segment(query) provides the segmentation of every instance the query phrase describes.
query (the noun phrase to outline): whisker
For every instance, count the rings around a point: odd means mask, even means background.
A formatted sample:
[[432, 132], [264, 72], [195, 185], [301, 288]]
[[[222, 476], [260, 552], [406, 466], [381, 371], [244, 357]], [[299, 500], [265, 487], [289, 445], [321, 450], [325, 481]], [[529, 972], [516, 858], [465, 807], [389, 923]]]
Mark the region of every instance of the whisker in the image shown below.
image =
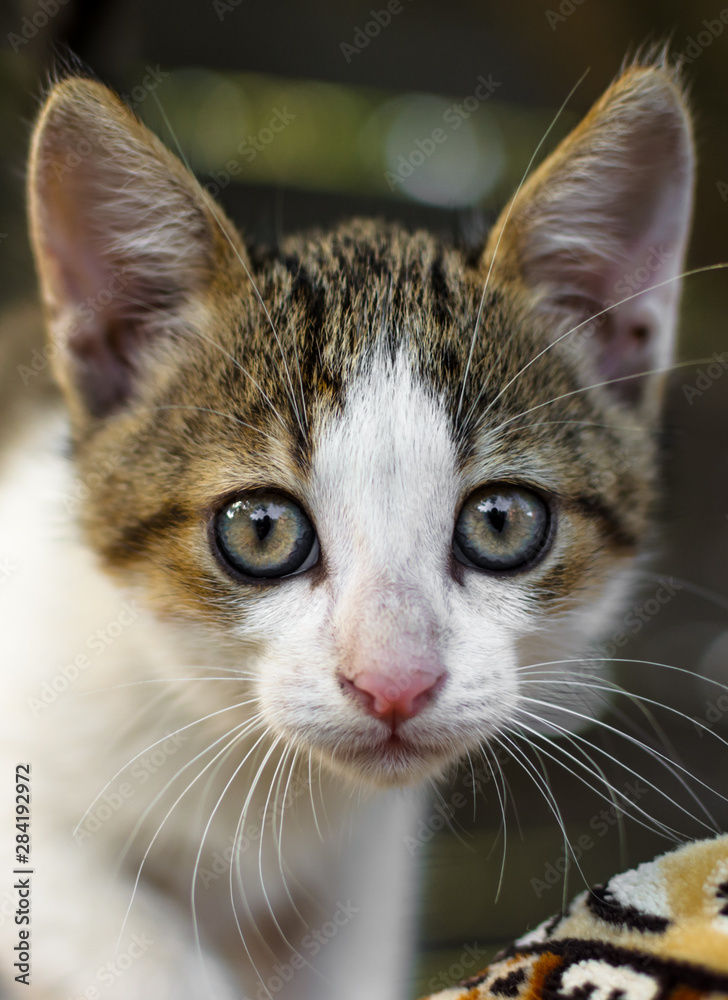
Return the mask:
[[[271, 778], [269, 790], [264, 804], [263, 815], [261, 821], [261, 832], [259, 840], [258, 861], [258, 871], [261, 885], [268, 909], [275, 925], [288, 945], [290, 945], [277, 919], [264, 886], [263, 863], [263, 846], [268, 810], [276, 781], [277, 775], [282, 774], [284, 762], [291, 747], [287, 746], [281, 755]], [[281, 869], [282, 883], [290, 901], [293, 903], [282, 868]], [[266, 758], [261, 766], [261, 774], [269, 758]], [[275, 811], [272, 822], [275, 827]]]
[[[661, 821], [642, 808], [625, 793], [608, 781], [606, 786], [609, 796], [560, 759], [542, 748], [545, 753], [594, 794], [606, 802], [612, 801], [617, 817], [627, 816], [636, 824], [651, 833], [656, 833], [675, 843], [685, 840], [685, 834], [673, 827]], [[539, 731], [524, 725], [529, 734], [540, 739], [548, 745], [551, 750], [560, 752], [591, 776], [593, 772], [585, 762], [567, 752], [564, 747]], [[636, 776], [638, 781], [645, 780], [625, 765], [625, 770]], [[618, 795], [623, 802], [618, 805], [614, 803], [612, 795]], [[606, 752], [587, 742], [586, 744], [608, 756]], [[689, 811], [682, 809], [689, 818], [696, 819]], [[570, 740], [577, 750], [584, 753], [583, 749]], [[610, 757], [615, 764], [622, 764], [617, 758]], [[698, 821], [713, 833], [714, 829]], [[649, 785], [655, 790], [662, 794], [657, 786]], [[585, 754], [586, 760], [591, 760], [590, 756]], [[538, 720], [538, 716], [530, 716]], [[666, 794], [664, 797], [671, 801]]]
[[[501, 828], [503, 831], [503, 845], [499, 875], [495, 898], [496, 904], [499, 899], [504, 880], [507, 846], [507, 824], [505, 790], [505, 785], [502, 792], [497, 782], [495, 771], [489, 758], [486, 754], [486, 746], [481, 746], [481, 756], [488, 767], [492, 777], [501, 810]], [[500, 771], [500, 765], [495, 756], [495, 759], [497, 763]], [[478, 797], [474, 793], [474, 798]]]
[[[236, 767], [221, 793], [209, 817], [201, 838], [200, 846], [194, 862], [191, 885], [191, 904], [193, 920], [193, 931], [201, 966], [204, 971], [204, 961], [196, 909], [196, 898], [197, 876], [206, 838], [213, 821], [215, 815], [231, 785], [253, 752], [268, 735], [271, 727], [267, 727], [254, 743]], [[280, 740], [279, 736], [274, 742], [271, 748], [271, 752]]]
[[[281, 763], [280, 759], [271, 780], [271, 786], [266, 799], [261, 825], [259, 847], [259, 862], [258, 869], [261, 889], [266, 906], [274, 924], [281, 938], [292, 951], [296, 951], [282, 928], [271, 903], [265, 884], [262, 865], [262, 850], [265, 827], [265, 820], [276, 774]], [[269, 749], [259, 767], [242, 808], [241, 816], [245, 817], [249, 805], [252, 799], [253, 791], [263, 773], [270, 758], [283, 737], [279, 735]], [[266, 985], [266, 992], [270, 994]]]
[[728, 692], [728, 686], [714, 679], [704, 675], [699, 675], [692, 671], [671, 664], [634, 658], [616, 657], [592, 657], [567, 658], [550, 661], [543, 661], [533, 664], [524, 664], [515, 669], [519, 672], [538, 667], [560, 666], [565, 664], [606, 663], [624, 663], [658, 667], [662, 669], [674, 671], [687, 676], [718, 687], [724, 692]]
[[543, 145], [558, 121], [571, 98], [583, 81], [588, 73], [588, 68], [570, 91], [555, 115], [536, 147], [528, 163], [515, 193], [511, 199], [494, 250], [484, 284], [483, 290], [480, 300], [476, 320], [465, 369], [455, 420], [458, 425], [465, 393], [466, 386], [481, 320], [483, 308], [491, 275], [504, 233], [519, 195], [530, 173], [534, 163]]
[[[711, 589], [676, 576], [671, 573], [669, 578], [679, 584], [680, 588], [698, 597], [700, 597], [728, 611], [728, 599], [719, 594]], [[639, 575], [659, 582], [665, 576], [645, 569], [638, 570]]]
[[[227, 738], [231, 732], [235, 732], [231, 742], [213, 757], [179, 795], [159, 825], [141, 860], [133, 887], [131, 897], [122, 925], [117, 943], [117, 950], [120, 945], [141, 877], [144, 865], [155, 842], [167, 820], [177, 805], [190, 789], [226, 749], [230, 745], [241, 738], [241, 734], [234, 731], [248, 725], [248, 723], [242, 723], [226, 734], [221, 739]], [[196, 760], [212, 747], [209, 747], [195, 758]]]
[[[296, 399], [289, 368], [279, 335], [270, 313], [254, 279], [245, 261], [217, 213], [215, 204], [210, 198], [206, 206], [218, 226], [221, 233], [232, 249], [253, 289], [257, 299], [269, 324], [280, 352], [289, 385], [291, 402], [301, 432], [305, 437], [306, 433]], [[157, 93], [152, 94], [165, 123], [174, 141], [180, 156], [186, 167], [192, 172], [189, 163], [168, 117], [162, 106]], [[299, 368], [299, 381], [301, 381], [301, 391], [303, 395], [303, 387]]]
[[286, 783], [283, 794], [280, 817], [280, 823], [277, 835], [275, 829], [275, 815], [277, 803], [274, 801], [274, 843], [277, 848], [278, 860], [278, 865], [282, 880], [294, 911], [301, 921], [305, 921], [288, 889], [288, 887], [283, 869], [282, 838], [286, 804], [291, 780], [297, 764], [300, 747], [295, 747]]
[[[525, 679], [521, 678], [519, 682], [526, 683], [530, 682], [539, 685], [548, 683], [569, 685], [575, 687], [583, 686], [596, 690], [603, 690], [609, 693], [624, 694], [645, 712], [643, 703], [651, 705], [676, 715], [705, 732], [710, 734], [722, 744], [728, 746], [728, 741], [713, 729], [700, 720], [688, 715], [671, 705], [652, 699], [645, 695], [639, 695], [627, 691], [619, 685], [605, 677], [600, 677], [598, 681], [578, 681], [571, 677], [561, 680], [552, 676], [554, 671], [544, 671], [544, 679], [538, 679], [538, 671]], [[699, 676], [700, 681], [708, 683], [719, 688], [724, 692], [728, 692], [728, 687], [715, 679], [675, 666], [654, 661], [625, 658], [584, 658], [572, 660], [567, 659], [531, 665], [535, 667], [561, 665], [569, 663], [604, 662], [621, 662], [646, 666], [655, 666], [662, 669], [671, 670], [687, 676], [694, 680]], [[596, 723], [597, 719], [590, 716], [590, 720]]]
[[[547, 768], [539, 748], [531, 741], [530, 746], [536, 755], [538, 759], [547, 787], [551, 790], [551, 782], [549, 777]], [[562, 911], [566, 910], [568, 899], [568, 887], [569, 867], [567, 863], [564, 875], [564, 883], [562, 889]], [[568, 840], [564, 839], [563, 844], [565, 857], [568, 862]]]
[[[630, 817], [636, 822], [650, 831], [656, 830], [677, 839], [680, 835], [679, 831], [660, 822], [631, 800], [627, 794], [614, 786], [609, 780], [597, 763], [584, 748], [581, 743], [600, 753], [635, 777], [638, 781], [642, 781], [672, 804], [677, 805], [669, 796], [643, 776], [607, 752], [584, 738], [554, 723], [524, 709], [520, 709], [520, 713], [542, 724], [547, 725], [560, 735], [566, 737], [570, 744], [583, 755], [588, 764], [571, 754], [561, 745], [549, 739], [547, 735], [519, 721], [518, 725], [532, 736], [542, 739], [555, 753], [557, 750], [591, 775], [597, 770], [608, 795], [555, 757], [552, 758], [596, 795], [627, 814], [622, 805], [618, 806], [613, 796], [617, 795], [649, 820], [655, 826], [650, 826], [635, 816]], [[678, 806], [691, 819], [696, 818], [683, 807]]]
[[[560, 682], [569, 686], [581, 686], [591, 690], [599, 690], [614, 694], [622, 694], [640, 709], [650, 721], [655, 731], [662, 740], [663, 744], [669, 748], [669, 742], [664, 736], [655, 719], [641, 702], [645, 702], [675, 715], [711, 733], [724, 745], [728, 746], [728, 741], [703, 724], [677, 709], [671, 706], [645, 696], [637, 695], [604, 678], [602, 685], [590, 682], [566, 681]], [[715, 821], [702, 802], [686, 781], [669, 766], [669, 770], [714, 824]], [[719, 795], [713, 788], [683, 767], [678, 762], [665, 756], [664, 760], [673, 764], [708, 790]], [[549, 678], [536, 680], [526, 679], [523, 683], [533, 683], [537, 688], [548, 684], [559, 685], [558, 679]], [[647, 750], [647, 746], [642, 740], [637, 740], [621, 730], [613, 729], [614, 733]], [[604, 725], [603, 721], [594, 716], [582, 716], [596, 725]], [[550, 705], [561, 711], [565, 710], [562, 705]]]
[[133, 757], [114, 774], [95, 797], [79, 821], [73, 832], [74, 837], [77, 833], [80, 827], [99, 799], [114, 781], [130, 766], [143, 755], [174, 736], [221, 714], [250, 704], [257, 699], [250, 699], [243, 702], [227, 706], [181, 727], [165, 735], [142, 750]]
[[278, 440], [275, 436], [271, 434], [259, 427], [245, 422], [236, 417], [232, 414], [210, 408], [190, 405], [174, 404], [160, 405], [152, 407], [135, 407], [136, 412], [153, 412], [167, 410], [187, 410], [208, 413], [219, 416], [232, 422], [237, 425], [253, 431], [263, 436], [277, 444]]
[[[171, 686], [179, 683], [202, 682], [214, 681], [231, 683], [238, 679], [247, 681], [255, 679], [255, 674], [240, 674], [231, 670], [227, 676], [214, 677], [202, 676], [151, 678], [111, 685], [101, 688], [95, 688], [75, 694], [69, 696], [69, 700], [86, 698], [90, 696], [128, 688], [146, 685], [161, 684]], [[163, 698], [167, 692], [162, 692], [159, 697]]]
[[[663, 763], [674, 775], [673, 766], [688, 776], [707, 790], [728, 802], [728, 798], [720, 793], [680, 764], [654, 748], [621, 731], [602, 720], [553, 703], [523, 695], [523, 700], [571, 715], [575, 717], [589, 722], [619, 736], [625, 740], [643, 750], [650, 756]], [[540, 721], [558, 731], [568, 732], [569, 731], [550, 720], [541, 718]], [[695, 819], [684, 807], [680, 806], [664, 793], [655, 788], [664, 797], [683, 812]], [[715, 826], [715, 821], [704, 806], [696, 799], [697, 805], [698, 803]], [[650, 784], [648, 780], [636, 772], [632, 771], [638, 779]], [[576, 733], [572, 733], [573, 738], [584, 740], [585, 738]], [[532, 715], [536, 720], [539, 716]], [[599, 751], [606, 754], [606, 751]], [[703, 820], [698, 820], [701, 824]]]
[[474, 792], [476, 783], [475, 769], [469, 749], [466, 748], [466, 755], [468, 762], [472, 779], [473, 795], [473, 824], [476, 820], [477, 798]]
[[[284, 430], [286, 426], [281, 415], [270, 398], [257, 381], [238, 360], [216, 341], [206, 336], [198, 329], [187, 324], [187, 332], [216, 348], [231, 361], [236, 368], [240, 371], [251, 381], [280, 423]], [[144, 301], [126, 295], [118, 294], [118, 299], [141, 306], [147, 311], [151, 311], [161, 316], [165, 319], [169, 318], [166, 310], [160, 307], [155, 307]]]
[[[623, 815], [629, 815], [630, 819], [650, 832], [659, 834], [676, 843], [684, 839], [679, 833], [655, 818], [639, 807], [635, 808], [646, 816], [648, 823], [628, 811], [622, 806], [615, 806], [616, 816], [620, 821]], [[605, 801], [609, 801], [606, 795], [561, 760], [542, 747], [542, 751], [555, 763]], [[585, 763], [567, 753], [562, 746], [551, 741], [543, 734], [529, 727], [525, 727], [531, 737], [537, 737], [542, 740], [553, 750], [559, 750], [590, 774], [593, 774]], [[624, 797], [629, 805], [635, 807], [635, 803], [619, 790], [609, 783], [607, 787], [611, 794], [615, 793]], [[589, 883], [581, 869], [577, 864], [584, 883], [588, 888]], [[624, 850], [622, 832], [620, 828], [620, 851]], [[566, 902], [566, 878], [563, 895], [564, 899], [564, 909]]]
[[[258, 714], [234, 727], [200, 751], [189, 761], [182, 765], [157, 793], [147, 805], [135, 824], [119, 854], [117, 862], [117, 871], [121, 869], [131, 848], [138, 834], [156, 806], [179, 777], [207, 753], [238, 729], [237, 737], [241, 738], [256, 727], [262, 715]], [[223, 748], [204, 769], [205, 771], [222, 756], [223, 762], [228, 749]], [[234, 746], [234, 741], [228, 747]]]
[[433, 783], [433, 791], [442, 806], [441, 815], [451, 834], [469, 851], [473, 852], [473, 846], [463, 839], [454, 826], [446, 803], [439, 788]]
[[[533, 677], [528, 677], [521, 680], [523, 685], [532, 684], [538, 689], [549, 684], [573, 687], [585, 687], [588, 691], [599, 692], [600, 702], [623, 723], [641, 735], [645, 735], [644, 730], [628, 715], [621, 710], [614, 702], [613, 697], [605, 697], [605, 695], [623, 695], [642, 713], [663, 745], [675, 753], [670, 741], [654, 715], [637, 694], [628, 690], [606, 676], [598, 678], [599, 684], [595, 680], [577, 681], [570, 677], [562, 679], [553, 677], [553, 671], [537, 671]], [[657, 707], [668, 709], [664, 704], [656, 703]]]
[[308, 755], [308, 765], [309, 787], [310, 798], [313, 818], [316, 830], [320, 840], [323, 844], [324, 838], [319, 823], [314, 800], [312, 772], [312, 761], [313, 751], [310, 747]]
[[[712, 362], [714, 358], [710, 357], [675, 363], [666, 367], [649, 369], [644, 371], [601, 381], [574, 389], [542, 402], [504, 420], [493, 428], [492, 433], [496, 434], [515, 421], [550, 404], [569, 398], [594, 389], [646, 377], [657, 374], [665, 374], [682, 369]], [[484, 414], [478, 419], [483, 420]]]
[[530, 776], [537, 788], [544, 796], [546, 802], [555, 818], [563, 836], [566, 856], [570, 852], [578, 869], [586, 884], [587, 881], [580, 866], [574, 850], [569, 839], [562, 815], [552, 791], [545, 780], [539, 773], [520, 746], [510, 737], [506, 733], [500, 732], [497, 741], [505, 740], [509, 745], [509, 752], [512, 759], [519, 763], [526, 773]]
[[[257, 938], [275, 960], [276, 954], [267, 940], [258, 927], [249, 905], [242, 875], [241, 858], [242, 853], [241, 846], [244, 833], [245, 812], [243, 808], [240, 814], [233, 839], [233, 853], [229, 870], [229, 892], [232, 911], [239, 939], [242, 943], [252, 967], [256, 974], [261, 978], [256, 964], [249, 947], [240, 922], [235, 899], [235, 886], [237, 885], [240, 897], [248, 918], [248, 922]], [[251, 792], [255, 788], [260, 772], [255, 776], [251, 786]]]
[[[728, 267], [728, 262], [708, 265], [688, 270], [642, 289], [600, 310], [571, 328], [551, 342], [536, 355], [532, 358], [504, 385], [485, 409], [480, 419], [485, 417], [495, 404], [528, 368], [563, 340], [574, 333], [615, 309], [647, 293], [671, 284], [682, 279], [706, 272], [721, 269]], [[598, 385], [606, 385], [623, 379], [615, 379]], [[655, 374], [662, 370], [658, 369], [653, 372], [641, 373], [642, 374]], [[639, 377], [634, 374], [623, 378]], [[707, 361], [697, 361], [696, 365]]]

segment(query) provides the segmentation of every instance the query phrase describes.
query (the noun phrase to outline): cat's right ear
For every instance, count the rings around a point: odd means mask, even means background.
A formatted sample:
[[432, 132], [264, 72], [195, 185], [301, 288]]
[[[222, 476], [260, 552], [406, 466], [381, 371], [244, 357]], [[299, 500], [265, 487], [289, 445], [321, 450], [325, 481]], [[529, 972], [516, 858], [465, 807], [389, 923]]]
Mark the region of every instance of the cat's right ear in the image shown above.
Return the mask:
[[564, 338], [558, 349], [572, 349], [581, 359], [588, 384], [603, 383], [607, 394], [630, 407], [659, 402], [665, 371], [672, 361], [680, 286], [692, 208], [694, 157], [690, 117], [678, 78], [661, 57], [655, 64], [631, 66], [617, 79], [574, 132], [551, 154], [518, 192], [493, 229], [482, 263], [485, 273], [492, 265], [502, 283], [512, 283], [546, 319], [555, 339]]
[[236, 232], [192, 175], [112, 92], [99, 83], [83, 78], [69, 78], [55, 85], [42, 110], [33, 135], [28, 176], [28, 193], [31, 237], [54, 355], [55, 371], [76, 422], [100, 419], [120, 410], [139, 389], [158, 341], [186, 335], [185, 313], [195, 299], [207, 294], [216, 278], [245, 254]]

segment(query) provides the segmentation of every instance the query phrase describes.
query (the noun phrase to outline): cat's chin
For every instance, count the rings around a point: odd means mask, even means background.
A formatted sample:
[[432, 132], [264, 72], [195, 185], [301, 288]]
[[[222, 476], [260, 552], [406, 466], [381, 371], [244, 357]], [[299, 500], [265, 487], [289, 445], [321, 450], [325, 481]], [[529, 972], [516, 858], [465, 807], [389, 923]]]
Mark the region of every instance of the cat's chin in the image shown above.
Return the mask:
[[378, 744], [366, 746], [358, 745], [339, 750], [336, 754], [324, 751], [320, 754], [322, 762], [337, 774], [350, 782], [381, 789], [418, 785], [428, 779], [438, 778], [457, 762], [451, 748], [418, 746], [395, 735]]

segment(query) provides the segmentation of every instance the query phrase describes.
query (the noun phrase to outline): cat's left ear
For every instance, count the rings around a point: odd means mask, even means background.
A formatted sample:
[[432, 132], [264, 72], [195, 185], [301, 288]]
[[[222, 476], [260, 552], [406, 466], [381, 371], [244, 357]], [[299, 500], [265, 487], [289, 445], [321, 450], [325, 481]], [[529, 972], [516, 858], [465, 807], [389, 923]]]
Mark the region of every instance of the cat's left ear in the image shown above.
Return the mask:
[[483, 257], [486, 270], [492, 262], [500, 280], [530, 294], [535, 307], [551, 321], [554, 339], [611, 305], [607, 314], [563, 339], [563, 347], [581, 353], [591, 381], [610, 381], [607, 392], [633, 406], [658, 397], [663, 378], [639, 375], [671, 364], [685, 249], [690, 225], [694, 177], [694, 158], [691, 124], [684, 96], [674, 73], [664, 66], [631, 66], [609, 89], [584, 120], [529, 179], [493, 228]]
[[193, 176], [108, 88], [86, 78], [68, 78], [53, 86], [34, 130], [28, 173], [30, 229], [53, 352], [55, 372], [77, 425], [112, 416], [138, 396], [163, 365], [154, 363], [160, 347], [189, 337], [188, 315], [211, 298], [232, 270], [239, 279], [244, 251], [236, 231]]

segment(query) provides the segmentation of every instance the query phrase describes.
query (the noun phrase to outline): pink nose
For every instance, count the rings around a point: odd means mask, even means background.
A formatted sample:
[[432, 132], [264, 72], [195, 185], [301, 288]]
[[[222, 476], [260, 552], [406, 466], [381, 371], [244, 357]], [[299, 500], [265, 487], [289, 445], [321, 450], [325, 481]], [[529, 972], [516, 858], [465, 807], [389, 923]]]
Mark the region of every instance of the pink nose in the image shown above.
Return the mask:
[[420, 672], [397, 678], [380, 673], [364, 671], [360, 673], [351, 681], [344, 679], [346, 686], [352, 688], [362, 702], [364, 707], [371, 715], [384, 720], [405, 720], [414, 717], [429, 703], [444, 678], [444, 671], [437, 675], [429, 672]]

